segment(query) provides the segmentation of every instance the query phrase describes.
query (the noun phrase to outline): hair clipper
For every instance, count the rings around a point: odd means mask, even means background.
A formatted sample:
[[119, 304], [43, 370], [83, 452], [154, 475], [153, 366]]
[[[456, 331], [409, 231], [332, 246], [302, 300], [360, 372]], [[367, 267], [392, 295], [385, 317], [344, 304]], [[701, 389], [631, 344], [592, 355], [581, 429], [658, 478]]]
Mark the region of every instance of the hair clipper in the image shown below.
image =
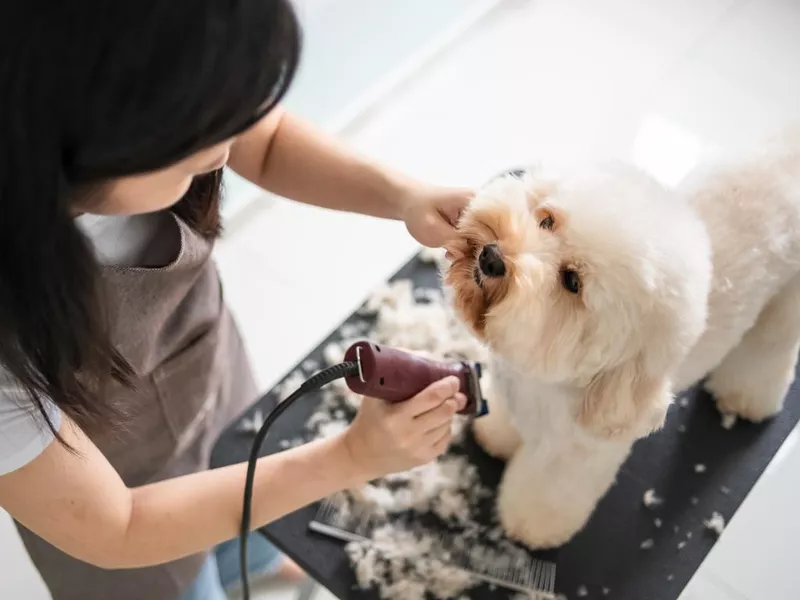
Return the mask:
[[411, 353], [365, 341], [359, 341], [350, 346], [345, 354], [345, 361], [355, 361], [358, 365], [358, 373], [344, 378], [348, 388], [355, 393], [392, 402], [405, 401], [413, 397], [435, 382], [449, 376], [456, 376], [460, 382], [459, 391], [467, 397], [467, 405], [458, 413], [472, 417], [479, 417], [487, 413], [487, 406], [480, 387], [481, 369], [480, 363], [467, 361], [461, 362], [443, 362], [431, 360]]

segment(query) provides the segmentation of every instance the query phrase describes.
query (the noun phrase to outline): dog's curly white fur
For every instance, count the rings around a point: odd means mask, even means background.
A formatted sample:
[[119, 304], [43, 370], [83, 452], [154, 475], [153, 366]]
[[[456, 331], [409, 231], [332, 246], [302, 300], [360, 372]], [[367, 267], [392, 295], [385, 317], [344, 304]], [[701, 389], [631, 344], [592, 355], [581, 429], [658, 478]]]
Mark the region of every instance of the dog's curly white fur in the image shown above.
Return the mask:
[[[669, 190], [636, 168], [617, 163], [599, 164], [578, 171], [554, 173], [534, 168], [519, 178], [511, 175], [495, 179], [480, 190], [459, 223], [459, 238], [447, 247], [453, 259], [444, 275], [457, 313], [491, 349], [493, 381], [489, 415], [474, 422], [477, 440], [489, 453], [508, 461], [498, 498], [499, 516], [508, 533], [533, 547], [551, 547], [564, 543], [585, 525], [599, 499], [606, 493], [635, 440], [661, 428], [674, 391], [687, 388], [708, 375], [707, 385], [722, 411], [758, 421], [778, 412], [793, 377], [800, 339], [800, 150], [800, 146], [776, 144], [759, 156], [698, 171], [679, 190]], [[481, 267], [480, 254], [489, 246], [494, 253], [495, 269]]]

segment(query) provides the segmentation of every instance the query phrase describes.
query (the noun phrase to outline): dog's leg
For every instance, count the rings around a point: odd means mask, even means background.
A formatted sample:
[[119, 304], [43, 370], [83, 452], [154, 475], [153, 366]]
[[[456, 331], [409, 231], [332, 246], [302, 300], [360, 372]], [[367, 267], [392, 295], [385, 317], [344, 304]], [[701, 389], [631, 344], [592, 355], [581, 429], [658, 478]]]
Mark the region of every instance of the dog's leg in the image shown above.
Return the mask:
[[473, 431], [477, 442], [488, 454], [501, 460], [509, 460], [521, 445], [521, 438], [511, 421], [508, 411], [497, 389], [492, 389], [492, 394], [490, 398], [488, 414], [476, 419], [473, 423]]
[[781, 409], [787, 392], [794, 379], [800, 341], [800, 276], [797, 276], [777, 295], [765, 307], [754, 325], [744, 336], [740, 342], [711, 374], [705, 385], [706, 389], [713, 394], [720, 412], [733, 414], [755, 422], [761, 421], [777, 414]]
[[545, 448], [525, 443], [517, 452], [507, 466], [500, 486], [497, 507], [500, 521], [507, 535], [533, 548], [552, 548], [564, 544], [583, 528], [598, 502], [613, 482], [618, 468], [627, 455], [630, 444], [600, 444], [591, 448], [570, 446]]

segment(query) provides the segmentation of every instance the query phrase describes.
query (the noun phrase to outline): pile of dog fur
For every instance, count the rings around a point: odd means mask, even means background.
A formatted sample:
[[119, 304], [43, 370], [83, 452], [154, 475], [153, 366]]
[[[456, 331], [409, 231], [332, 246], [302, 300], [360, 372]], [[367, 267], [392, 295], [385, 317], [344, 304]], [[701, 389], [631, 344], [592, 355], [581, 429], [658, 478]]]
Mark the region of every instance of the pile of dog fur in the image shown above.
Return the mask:
[[[385, 600], [455, 599], [479, 582], [474, 575], [453, 565], [454, 554], [481, 565], [489, 561], [507, 561], [510, 567], [525, 550], [505, 538], [499, 523], [481, 524], [477, 517], [493, 499], [493, 493], [481, 484], [476, 468], [462, 454], [467, 421], [460, 417], [455, 421], [453, 444], [449, 452], [433, 463], [372, 482], [359, 489], [343, 492], [331, 499], [342, 511], [367, 512], [380, 517], [369, 541], [348, 544], [347, 551], [361, 589], [376, 588]], [[341, 362], [345, 350], [354, 340], [365, 339], [437, 358], [483, 361], [487, 351], [470, 335], [447, 307], [439, 288], [414, 289], [410, 280], [398, 280], [380, 289], [364, 304], [357, 317], [339, 330], [341, 341], [328, 345], [323, 353], [326, 366], [309, 362], [285, 380], [279, 395], [285, 397], [316, 369]], [[288, 447], [341, 432], [356, 414], [360, 400], [340, 380], [324, 390], [322, 404], [308, 421], [303, 439], [285, 440], [281, 446]], [[448, 542], [444, 547], [440, 535], [446, 529]], [[437, 257], [427, 254], [420, 257], [432, 263]], [[490, 374], [484, 371], [484, 386]]]

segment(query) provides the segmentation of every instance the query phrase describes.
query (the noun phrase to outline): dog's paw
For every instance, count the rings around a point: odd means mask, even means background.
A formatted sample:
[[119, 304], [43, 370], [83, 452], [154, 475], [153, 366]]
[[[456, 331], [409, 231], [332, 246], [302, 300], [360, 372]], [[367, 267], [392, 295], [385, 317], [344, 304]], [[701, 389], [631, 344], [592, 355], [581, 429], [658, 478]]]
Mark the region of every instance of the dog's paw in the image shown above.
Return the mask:
[[769, 419], [779, 414], [783, 407], [785, 398], [794, 380], [796, 359], [796, 352], [790, 361], [782, 359], [780, 355], [773, 356], [769, 354], [753, 357], [752, 361], [758, 361], [759, 368], [747, 368], [744, 359], [725, 362], [708, 377], [704, 384], [704, 389], [713, 396], [720, 412], [724, 414], [731, 414], [746, 420], [758, 423]]
[[501, 460], [509, 460], [516, 452], [522, 443], [518, 433], [509, 422], [503, 422], [504, 415], [490, 413], [473, 421], [473, 434], [480, 447], [489, 455]]
[[522, 497], [514, 497], [509, 494], [501, 494], [498, 503], [498, 514], [502, 527], [509, 537], [520, 542], [533, 549], [541, 549], [554, 548], [562, 545], [569, 541], [585, 524], [586, 519], [578, 519], [556, 507], [551, 507], [538, 503], [530, 503], [530, 496]]
[[730, 414], [755, 423], [759, 423], [774, 417], [780, 413], [782, 409], [782, 402], [778, 404], [774, 402], [762, 402], [756, 401], [740, 393], [727, 393], [723, 395], [717, 394], [711, 390], [707, 390], [712, 393], [715, 399], [718, 410], [723, 414]]

